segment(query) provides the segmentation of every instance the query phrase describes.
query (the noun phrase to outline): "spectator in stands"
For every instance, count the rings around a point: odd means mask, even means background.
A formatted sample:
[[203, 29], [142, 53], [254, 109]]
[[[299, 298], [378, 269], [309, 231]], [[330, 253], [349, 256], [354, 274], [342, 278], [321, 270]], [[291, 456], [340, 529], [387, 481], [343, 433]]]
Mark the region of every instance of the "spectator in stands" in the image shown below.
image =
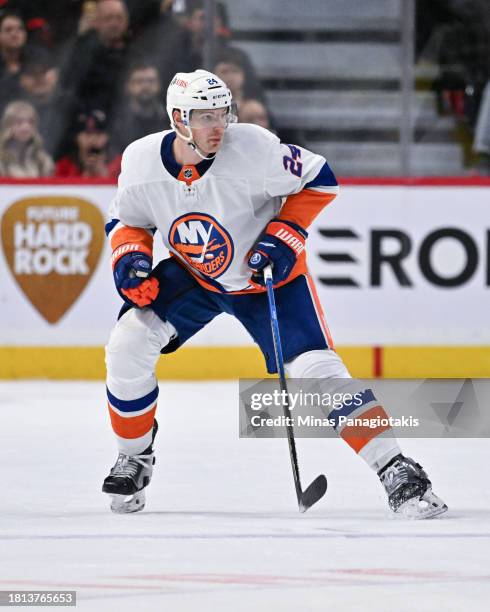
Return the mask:
[[[185, 27], [193, 36], [193, 46], [197, 49], [203, 46], [205, 31], [205, 19], [204, 4], [203, 0], [186, 0], [185, 5], [185, 15], [183, 21]], [[231, 34], [228, 23], [228, 17], [226, 5], [219, 1], [215, 5], [215, 19], [214, 28], [215, 36], [222, 41], [231, 39]]]
[[50, 52], [40, 49], [35, 53], [28, 54], [19, 78], [19, 97], [31, 103], [36, 110], [39, 118], [39, 129], [47, 150], [56, 160], [63, 152], [63, 145], [64, 139], [68, 138], [68, 128], [75, 104], [72, 96], [62, 91], [58, 85], [59, 71]]
[[0, 18], [0, 105], [3, 109], [5, 105], [16, 96], [18, 85], [18, 79], [24, 59], [27, 37], [25, 26], [21, 17], [14, 13], [5, 12]]
[[143, 29], [137, 30], [132, 47], [132, 56], [148, 60], [155, 64], [159, 73], [161, 83], [168, 84], [173, 76], [180, 71], [186, 72], [191, 70], [189, 55], [190, 40], [188, 32], [184, 30], [176, 19], [172, 10], [174, 0], [161, 0], [158, 17]]
[[83, 113], [78, 116], [78, 126], [74, 140], [72, 153], [60, 159], [56, 165], [56, 177], [79, 177], [92, 178], [96, 177], [117, 178], [120, 172], [121, 154], [111, 158], [109, 152], [109, 134], [107, 128], [106, 114], [101, 110], [93, 110], [87, 113]]
[[[488, 159], [485, 149], [487, 127], [486, 112], [487, 105], [481, 102], [484, 98], [483, 93], [490, 79], [490, 5], [487, 0], [451, 0], [449, 4], [451, 11], [451, 19], [444, 27], [438, 51], [439, 75], [433, 85], [438, 97], [439, 112], [453, 115], [457, 121], [462, 142], [465, 162], [474, 172], [485, 174], [488, 170]], [[470, 144], [473, 138], [473, 150]]]
[[99, 108], [110, 114], [114, 100], [118, 98], [123, 82], [129, 59], [128, 26], [128, 15], [126, 7], [122, 0], [101, 0], [97, 3], [94, 29], [77, 37], [67, 61], [62, 70], [61, 83], [63, 89], [73, 94], [78, 100], [82, 108]]
[[451, 3], [455, 19], [447, 26], [441, 41], [438, 60], [440, 67], [440, 75], [434, 85], [440, 96], [440, 103], [443, 110], [454, 114], [457, 118], [467, 122], [470, 127], [474, 127], [478, 113], [479, 104], [483, 90], [490, 76], [490, 38], [489, 34], [490, 24], [489, 6], [487, 0], [473, 0], [469, 2], [456, 2]]
[[241, 57], [235, 53], [235, 49], [229, 48], [220, 51], [217, 55], [212, 72], [221, 78], [228, 86], [232, 94], [233, 100], [239, 108], [241, 102], [246, 96], [244, 91], [246, 83], [245, 69], [241, 61]]
[[474, 170], [479, 174], [486, 176], [490, 176], [490, 81], [488, 81], [484, 90], [475, 129], [475, 136], [473, 148], [477, 158]]
[[19, 72], [22, 64], [22, 60], [27, 40], [27, 34], [24, 23], [21, 17], [14, 13], [5, 13], [0, 16], [0, 67], [2, 71], [11, 74], [15, 74]]
[[42, 139], [39, 133], [37, 113], [32, 105], [23, 101], [17, 101], [9, 104], [4, 111], [0, 124], [0, 175], [18, 178], [34, 178], [48, 176], [52, 174], [54, 166], [52, 158], [44, 149]]
[[46, 46], [53, 49], [59, 46], [75, 35], [82, 11], [82, 6], [91, 4], [95, 5], [97, 1], [77, 0], [65, 0], [58, 2], [51, 0], [0, 0], [0, 9], [17, 12], [21, 16], [25, 23], [29, 41], [41, 46]]
[[450, 23], [457, 19], [457, 12], [453, 6], [452, 0], [432, 0], [428, 3], [427, 0], [416, 0], [415, 23], [415, 61], [436, 61], [440, 41], [444, 31]]
[[[231, 47], [229, 43], [231, 36], [227, 21], [225, 6], [219, 1], [216, 6], [215, 32], [216, 64], [226, 55], [228, 60], [241, 67], [245, 73], [244, 86], [245, 96], [265, 101], [263, 90], [251, 61], [246, 53], [240, 49]], [[187, 2], [186, 15], [183, 22], [190, 38], [187, 53], [191, 71], [203, 67], [203, 51], [205, 39], [205, 25], [203, 0], [191, 0]]]
[[111, 131], [112, 136], [111, 140], [113, 149], [121, 154], [128, 144], [148, 134], [158, 132], [169, 127], [167, 115], [162, 102], [162, 90], [158, 71], [155, 65], [148, 63], [137, 63], [130, 69], [126, 83], [126, 94], [123, 104], [116, 114]]
[[272, 131], [270, 118], [267, 110], [264, 104], [257, 100], [253, 99], [246, 99], [241, 102], [238, 107], [238, 116], [239, 122], [255, 124]]
[[59, 72], [57, 67], [51, 55], [47, 52], [38, 50], [36, 53], [29, 54], [25, 61], [21, 72], [19, 76], [19, 84], [21, 92], [26, 95], [34, 106], [43, 104], [49, 101], [58, 84]]

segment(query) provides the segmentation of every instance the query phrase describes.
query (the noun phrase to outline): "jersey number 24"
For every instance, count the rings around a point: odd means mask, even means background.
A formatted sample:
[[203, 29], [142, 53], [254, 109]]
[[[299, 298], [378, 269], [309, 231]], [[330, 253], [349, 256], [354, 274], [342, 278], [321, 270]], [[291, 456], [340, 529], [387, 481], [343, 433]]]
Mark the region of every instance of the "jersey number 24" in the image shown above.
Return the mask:
[[287, 147], [288, 146], [291, 152], [291, 156], [283, 156], [283, 163], [285, 170], [289, 169], [291, 173], [300, 178], [302, 174], [302, 163], [300, 160], [301, 154], [301, 150], [297, 147], [288, 143]]

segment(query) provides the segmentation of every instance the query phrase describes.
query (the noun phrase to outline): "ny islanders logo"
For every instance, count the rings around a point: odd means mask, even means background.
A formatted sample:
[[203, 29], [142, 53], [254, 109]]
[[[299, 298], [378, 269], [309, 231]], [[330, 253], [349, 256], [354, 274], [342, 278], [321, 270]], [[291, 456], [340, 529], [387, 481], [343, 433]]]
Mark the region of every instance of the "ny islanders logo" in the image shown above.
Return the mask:
[[233, 243], [229, 234], [212, 216], [200, 213], [189, 213], [180, 217], [173, 222], [169, 234], [169, 243], [192, 267], [208, 277], [216, 278], [223, 274], [230, 265], [233, 255]]

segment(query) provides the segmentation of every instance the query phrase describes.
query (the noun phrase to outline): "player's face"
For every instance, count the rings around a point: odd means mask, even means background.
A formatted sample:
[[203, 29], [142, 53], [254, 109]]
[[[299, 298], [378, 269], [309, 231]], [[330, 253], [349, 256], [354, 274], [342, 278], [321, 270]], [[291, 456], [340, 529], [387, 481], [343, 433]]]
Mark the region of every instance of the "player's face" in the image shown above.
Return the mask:
[[191, 112], [190, 125], [195, 143], [200, 150], [210, 154], [217, 152], [221, 145], [225, 130], [228, 124], [228, 114], [227, 109], [215, 109], [211, 110], [195, 110]]

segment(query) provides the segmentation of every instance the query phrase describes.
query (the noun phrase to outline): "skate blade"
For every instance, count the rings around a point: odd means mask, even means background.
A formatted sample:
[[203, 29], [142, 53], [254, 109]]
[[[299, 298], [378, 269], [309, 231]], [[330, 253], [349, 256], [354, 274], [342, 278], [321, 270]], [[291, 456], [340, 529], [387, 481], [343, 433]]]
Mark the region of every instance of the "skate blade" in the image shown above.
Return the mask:
[[130, 496], [124, 495], [111, 494], [111, 503], [110, 507], [113, 512], [118, 514], [133, 513], [143, 510], [145, 506], [145, 495], [144, 490], [142, 490]]
[[408, 501], [401, 505], [397, 512], [398, 515], [406, 519], [417, 520], [434, 518], [444, 513], [448, 510], [448, 506], [436, 495], [429, 489], [420, 499], [415, 498]]

